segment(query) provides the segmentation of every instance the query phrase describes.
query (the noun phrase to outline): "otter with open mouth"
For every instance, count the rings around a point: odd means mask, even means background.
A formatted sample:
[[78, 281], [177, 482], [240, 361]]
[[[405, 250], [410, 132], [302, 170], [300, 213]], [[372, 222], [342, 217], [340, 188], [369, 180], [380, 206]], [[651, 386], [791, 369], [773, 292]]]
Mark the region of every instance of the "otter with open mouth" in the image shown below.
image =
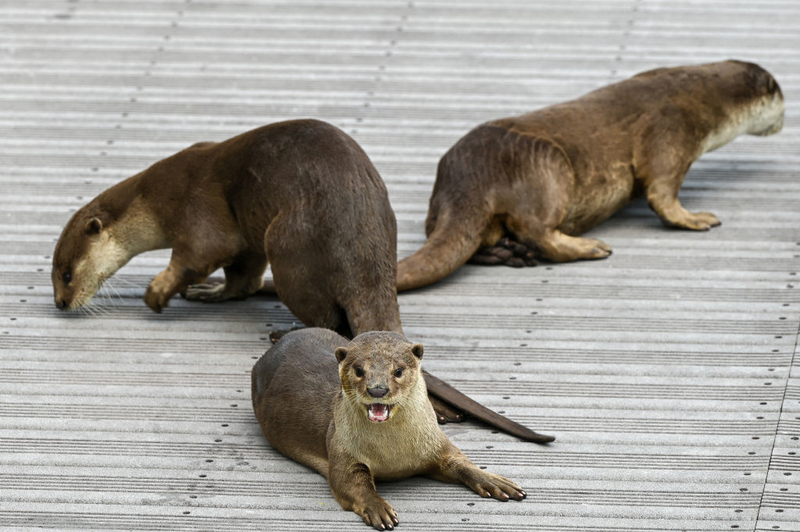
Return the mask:
[[427, 396], [425, 381], [421, 376], [422, 345], [408, 341], [403, 335], [391, 332], [371, 332], [362, 334], [350, 341], [329, 330], [312, 328], [292, 332], [286, 335], [256, 363], [252, 371], [252, 398], [254, 410], [262, 430], [272, 447], [284, 455], [319, 472], [327, 478], [333, 495], [343, 508], [355, 512], [369, 525], [379, 530], [391, 529], [399, 523], [396, 511], [376, 492], [375, 481], [392, 481], [420, 475], [448, 482], [463, 483], [481, 495], [504, 501], [525, 499], [526, 493], [517, 484], [503, 477], [477, 468], [442, 432]]
[[[66, 311], [83, 307], [109, 277], [136, 255], [155, 249], [172, 248], [169, 266], [155, 277], [145, 292], [144, 301], [154, 312], [161, 312], [175, 294], [185, 292], [188, 299], [211, 302], [245, 298], [263, 289], [278, 295], [292, 313], [306, 325], [329, 328], [349, 337], [373, 330], [403, 332], [396, 292], [396, 221], [384, 183], [368, 156], [354, 140], [335, 126], [316, 120], [293, 120], [260, 127], [224, 141], [198, 143], [109, 188], [75, 213], [67, 223], [55, 248], [51, 275], [56, 307]], [[461, 420], [464, 412], [527, 441], [552, 441], [484, 407], [431, 374], [425, 376], [440, 422]], [[222, 266], [226, 281], [215, 285], [205, 284], [207, 276]], [[266, 284], [263, 277], [268, 261], [272, 267], [273, 280]]]

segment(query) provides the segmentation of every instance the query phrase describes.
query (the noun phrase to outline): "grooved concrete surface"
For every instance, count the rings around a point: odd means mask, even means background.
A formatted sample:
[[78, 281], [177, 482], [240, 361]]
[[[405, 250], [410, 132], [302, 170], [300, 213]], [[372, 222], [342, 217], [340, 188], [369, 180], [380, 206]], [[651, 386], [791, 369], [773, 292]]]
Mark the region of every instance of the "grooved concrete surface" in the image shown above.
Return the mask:
[[744, 137], [695, 163], [680, 194], [688, 209], [713, 211], [724, 224], [704, 234], [665, 229], [643, 203], [636, 203], [592, 233], [614, 246], [608, 261], [543, 266], [522, 270], [469, 266], [437, 285], [399, 297], [407, 335], [426, 344], [426, 367], [484, 403], [559, 439], [549, 447], [522, 443], [473, 423], [446, 427], [447, 434], [480, 465], [518, 480], [531, 496], [522, 503], [486, 501], [462, 487], [417, 478], [378, 488], [400, 514], [401, 530], [671, 531], [800, 530], [800, 356], [795, 355], [800, 318], [800, 106], [800, 4], [794, 1], [599, 0], [595, 2], [524, 0], [323, 0], [312, 1], [0, 0], [0, 529], [134, 531], [367, 530], [354, 514], [339, 510], [322, 478], [269, 449], [250, 410], [248, 373], [270, 330], [294, 324], [282, 303], [268, 297], [210, 307], [178, 300], [161, 316], [153, 315], [141, 301], [147, 282], [168, 263], [166, 251], [140, 256], [118, 274], [90, 313], [65, 315], [54, 309], [49, 281], [50, 254], [69, 213], [109, 186], [197, 140], [219, 140], [272, 121], [314, 116], [341, 126], [361, 143], [387, 182], [399, 222], [401, 256], [409, 254], [424, 242], [423, 222], [439, 156], [478, 122], [545, 106], [652, 67], [738, 58], [756, 61], [775, 74], [787, 98], [786, 127], [776, 138]]

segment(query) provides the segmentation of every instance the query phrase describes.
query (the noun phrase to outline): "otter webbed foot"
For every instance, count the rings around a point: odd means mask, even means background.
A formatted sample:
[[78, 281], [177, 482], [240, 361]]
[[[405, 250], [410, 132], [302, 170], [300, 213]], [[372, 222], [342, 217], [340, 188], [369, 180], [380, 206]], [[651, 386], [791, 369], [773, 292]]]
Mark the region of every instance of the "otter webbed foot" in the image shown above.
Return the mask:
[[656, 213], [665, 225], [685, 229], [699, 231], [706, 231], [715, 226], [721, 225], [720, 221], [714, 214], [706, 212], [694, 213], [690, 212], [683, 207], [677, 197], [677, 190], [671, 192], [676, 195], [666, 194], [654, 187], [652, 191], [648, 191], [648, 204], [652, 210]]
[[706, 231], [713, 227], [721, 225], [721, 221], [713, 214], [708, 212], [692, 213], [686, 211], [684, 215], [673, 220], [665, 221], [669, 225], [679, 228], [698, 231]]
[[209, 283], [190, 285], [182, 295], [188, 300], [193, 301], [210, 302], [222, 302], [230, 300], [241, 300], [246, 299], [249, 294], [239, 294], [231, 292], [227, 288], [227, 283], [222, 282], [216, 283]]
[[482, 497], [487, 498], [491, 497], [504, 502], [510, 499], [521, 501], [527, 497], [526, 492], [520, 487], [510, 480], [499, 475], [482, 470], [476, 467], [465, 474], [461, 481]]
[[505, 265], [511, 267], [519, 268], [527, 266], [531, 267], [539, 265], [536, 259], [536, 252], [532, 249], [522, 244], [507, 237], [503, 237], [493, 246], [485, 247], [481, 248], [467, 261], [472, 264], [491, 265]]
[[382, 498], [377, 494], [369, 500], [359, 505], [354, 505], [353, 511], [361, 517], [367, 525], [374, 527], [377, 530], [392, 530], [399, 522], [396, 511]]
[[548, 230], [539, 239], [537, 243], [541, 246], [543, 256], [548, 260], [555, 262], [565, 262], [577, 260], [594, 260], [606, 258], [612, 254], [612, 247], [600, 240], [592, 238], [571, 236], [556, 230]]

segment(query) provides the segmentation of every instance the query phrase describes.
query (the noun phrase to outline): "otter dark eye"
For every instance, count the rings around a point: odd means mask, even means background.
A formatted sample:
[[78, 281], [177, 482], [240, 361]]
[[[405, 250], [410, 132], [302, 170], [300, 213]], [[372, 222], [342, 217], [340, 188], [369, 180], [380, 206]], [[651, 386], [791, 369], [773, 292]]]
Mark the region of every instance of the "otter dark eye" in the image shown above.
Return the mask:
[[398, 378], [402, 377], [403, 373], [403, 369], [401, 368], [399, 368], [395, 370], [394, 375], [397, 379]]
[[68, 284], [71, 282], [72, 278], [71, 272], [67, 271], [65, 271], [62, 275], [62, 280], [64, 284]]
[[355, 367], [354, 370], [356, 377], [360, 378], [364, 376], [364, 372], [362, 368], [358, 367]]

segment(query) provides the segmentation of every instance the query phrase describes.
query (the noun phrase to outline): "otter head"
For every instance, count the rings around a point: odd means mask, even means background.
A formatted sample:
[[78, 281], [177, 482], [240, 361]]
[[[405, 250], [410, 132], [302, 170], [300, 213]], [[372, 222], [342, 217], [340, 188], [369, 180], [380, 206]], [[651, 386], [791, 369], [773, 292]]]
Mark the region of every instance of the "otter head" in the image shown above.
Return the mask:
[[97, 291], [105, 280], [127, 262], [129, 256], [124, 247], [117, 242], [109, 225], [111, 218], [107, 213], [103, 212], [92, 202], [81, 209], [73, 216], [65, 227], [59, 239], [54, 252], [51, 276], [56, 306], [62, 310], [76, 309], [86, 304]]
[[336, 348], [335, 355], [339, 363], [339, 370], [342, 392], [363, 414], [370, 422], [381, 423], [390, 420], [414, 394], [420, 382], [424, 383], [420, 376], [423, 348], [421, 344], [409, 342], [402, 334], [391, 332], [368, 332], [357, 336], [345, 347]]
[[777, 82], [771, 74], [757, 64], [737, 61], [725, 62], [733, 69], [738, 87], [733, 89], [734, 96], [741, 105], [746, 134], [765, 136], [777, 133], [782, 129], [784, 121], [784, 100], [782, 92]]

